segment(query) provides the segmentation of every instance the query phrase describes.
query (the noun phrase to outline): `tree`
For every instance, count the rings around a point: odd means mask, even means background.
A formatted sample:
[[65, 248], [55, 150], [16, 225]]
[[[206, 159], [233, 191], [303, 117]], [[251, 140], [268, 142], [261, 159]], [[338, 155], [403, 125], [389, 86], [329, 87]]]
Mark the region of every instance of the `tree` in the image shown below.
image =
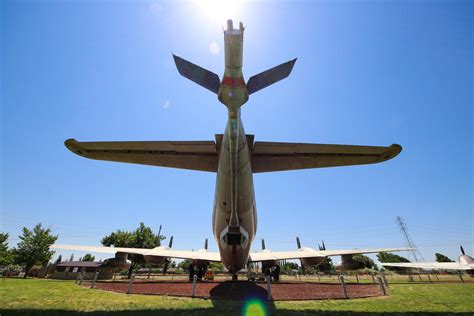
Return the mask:
[[[144, 223], [140, 223], [139, 227], [132, 232], [118, 230], [103, 238], [101, 242], [104, 246], [124, 247], [131, 248], [142, 248], [151, 249], [157, 247], [161, 245], [161, 240], [165, 239], [162, 235], [154, 234], [151, 228], [144, 225]], [[134, 254], [129, 254], [128, 257], [131, 261], [131, 264], [129, 269], [128, 276], [130, 278], [133, 271], [139, 264], [143, 264], [145, 262], [143, 256]]]
[[222, 271], [224, 269], [224, 265], [220, 262], [210, 262], [209, 267], [210, 270], [217, 271]]
[[83, 259], [79, 261], [93, 261], [95, 260], [95, 256], [93, 256], [89, 253], [85, 254], [87, 255], [84, 255], [84, 257], [81, 258]]
[[281, 266], [281, 273], [289, 274], [292, 270], [298, 270], [299, 268], [298, 264], [293, 262], [286, 262], [282, 265]]
[[62, 255], [60, 254], [56, 260], [55, 263], [56, 265], [62, 262]]
[[185, 259], [178, 263], [178, 268], [180, 268], [185, 271], [187, 271], [192, 261], [189, 259]]
[[364, 268], [373, 269], [375, 268], [375, 264], [373, 260], [370, 258], [364, 255], [360, 254], [355, 254], [357, 255], [353, 255], [353, 260], [359, 262], [363, 265], [362, 269]]
[[316, 266], [315, 270], [317, 271], [324, 272], [334, 272], [336, 267], [335, 266], [333, 263], [331, 258], [330, 257], [326, 257], [322, 262], [322, 263], [317, 266]]
[[452, 260], [448, 257], [440, 253], [435, 253], [437, 263], [438, 262], [455, 262]]
[[13, 250], [16, 262], [25, 267], [25, 272], [24, 278], [26, 278], [29, 272], [34, 265], [47, 263], [51, 258], [54, 253], [49, 247], [56, 241], [58, 237], [51, 234], [51, 230], [42, 227], [41, 223], [39, 223], [31, 230], [23, 226], [23, 235], [19, 236], [20, 240], [15, 249]]
[[9, 234], [7, 233], [0, 233], [0, 266], [6, 266], [12, 264], [14, 259], [12, 251], [8, 247], [8, 242], [7, 242]]
[[[382, 263], [406, 263], [410, 262], [409, 260], [401, 256], [392, 253], [386, 252], [381, 252], [377, 254], [377, 256], [378, 260]], [[406, 269], [407, 268], [395, 267], [384, 267], [390, 270], [401, 271]]]

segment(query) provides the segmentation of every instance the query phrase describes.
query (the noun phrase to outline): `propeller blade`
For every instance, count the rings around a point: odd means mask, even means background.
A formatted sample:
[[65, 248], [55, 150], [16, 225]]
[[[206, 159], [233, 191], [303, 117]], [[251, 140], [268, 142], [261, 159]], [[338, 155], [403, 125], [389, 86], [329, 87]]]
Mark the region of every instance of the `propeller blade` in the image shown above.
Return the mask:
[[326, 250], [325, 244], [323, 240], [322, 241], [322, 247], [323, 249], [321, 250]]
[[460, 248], [462, 255], [465, 255], [465, 252], [462, 246], [460, 246]]
[[299, 250], [301, 247], [301, 245], [299, 237], [296, 237], [297, 247]]
[[172, 235], [169, 242], [169, 246], [167, 247], [172, 248], [173, 241], [173, 237]]
[[266, 249], [265, 244], [265, 242], [263, 238], [261, 242], [262, 242], [262, 250], [265, 250]]
[[207, 250], [208, 248], [208, 239], [206, 238], [205, 240], [204, 249]]

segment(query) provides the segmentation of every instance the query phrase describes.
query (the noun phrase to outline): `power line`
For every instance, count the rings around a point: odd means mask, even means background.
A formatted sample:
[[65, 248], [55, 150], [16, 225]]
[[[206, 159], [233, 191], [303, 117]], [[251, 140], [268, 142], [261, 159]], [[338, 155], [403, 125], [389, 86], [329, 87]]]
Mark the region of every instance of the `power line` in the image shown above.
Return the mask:
[[405, 243], [407, 247], [412, 248], [411, 253], [413, 257], [416, 262], [424, 261], [424, 259], [422, 255], [416, 246], [414, 242], [410, 237], [405, 223], [403, 219], [399, 216], [396, 217], [396, 222], [405, 239]]

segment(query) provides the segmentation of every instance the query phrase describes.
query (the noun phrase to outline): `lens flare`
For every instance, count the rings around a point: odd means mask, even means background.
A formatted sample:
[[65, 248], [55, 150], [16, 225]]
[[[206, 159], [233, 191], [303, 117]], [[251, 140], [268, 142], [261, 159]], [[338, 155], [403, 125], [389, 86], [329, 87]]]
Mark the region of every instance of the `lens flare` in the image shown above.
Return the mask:
[[242, 316], [266, 316], [266, 305], [260, 300], [256, 299], [252, 299], [245, 303]]

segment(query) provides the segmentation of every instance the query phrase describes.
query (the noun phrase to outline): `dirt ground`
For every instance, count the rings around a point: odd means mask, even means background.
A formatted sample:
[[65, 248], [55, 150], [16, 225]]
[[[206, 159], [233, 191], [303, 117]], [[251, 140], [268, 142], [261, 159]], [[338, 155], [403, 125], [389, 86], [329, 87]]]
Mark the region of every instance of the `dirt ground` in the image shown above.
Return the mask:
[[[341, 284], [329, 283], [299, 282], [280, 282], [271, 284], [272, 300], [306, 300], [333, 299], [344, 298]], [[210, 299], [239, 299], [258, 298], [263, 300], [267, 300], [268, 293], [266, 283], [259, 283], [244, 281], [225, 281], [221, 282], [197, 282], [195, 297]], [[192, 293], [192, 285], [190, 282], [178, 281], [150, 281], [136, 280], [132, 286], [131, 294], [140, 294], [190, 297]], [[345, 284], [349, 298], [356, 298], [380, 296], [383, 294], [378, 284]], [[96, 282], [96, 288], [104, 290], [126, 293], [128, 289], [128, 283], [122, 282]], [[83, 283], [84, 286], [90, 286], [90, 283]]]

